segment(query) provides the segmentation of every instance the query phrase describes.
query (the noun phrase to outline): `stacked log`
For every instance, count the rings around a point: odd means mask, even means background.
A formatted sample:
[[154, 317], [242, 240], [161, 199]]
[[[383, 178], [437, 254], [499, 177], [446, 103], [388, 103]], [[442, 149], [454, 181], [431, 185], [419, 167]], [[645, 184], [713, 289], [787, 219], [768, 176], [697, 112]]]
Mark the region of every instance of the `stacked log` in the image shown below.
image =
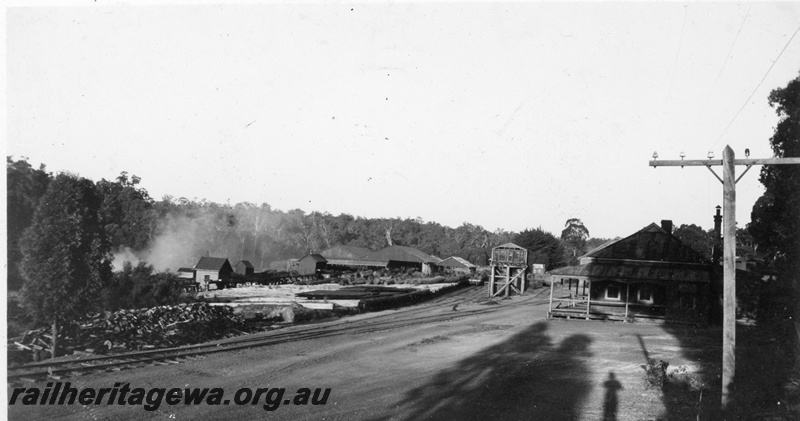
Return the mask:
[[[193, 303], [171, 306], [163, 306], [146, 309], [122, 310], [112, 313], [94, 314], [75, 324], [65, 327], [59, 335], [59, 343], [63, 350], [91, 353], [104, 353], [110, 351], [128, 351], [179, 346], [240, 335], [248, 330], [243, 315], [235, 314], [230, 306], [212, 306], [206, 303]], [[29, 352], [36, 361], [42, 352], [49, 349], [52, 337], [49, 329], [41, 328], [26, 332], [21, 337], [9, 339], [9, 348]]]

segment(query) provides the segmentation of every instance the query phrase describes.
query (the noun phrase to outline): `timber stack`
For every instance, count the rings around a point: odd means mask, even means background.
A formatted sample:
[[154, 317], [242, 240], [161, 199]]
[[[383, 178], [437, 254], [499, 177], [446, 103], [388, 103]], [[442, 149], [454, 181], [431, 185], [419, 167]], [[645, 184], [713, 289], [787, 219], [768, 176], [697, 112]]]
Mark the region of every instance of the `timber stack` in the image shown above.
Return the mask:
[[[111, 351], [129, 351], [180, 346], [240, 335], [249, 330], [242, 315], [234, 313], [232, 307], [222, 306], [213, 306], [206, 303], [192, 303], [172, 306], [162, 306], [145, 309], [123, 310], [111, 313], [94, 314], [71, 326], [65, 327], [59, 335], [59, 347], [69, 353], [105, 353]], [[22, 336], [9, 339], [9, 348], [29, 352], [34, 361], [48, 353], [53, 333], [46, 327], [25, 332]]]

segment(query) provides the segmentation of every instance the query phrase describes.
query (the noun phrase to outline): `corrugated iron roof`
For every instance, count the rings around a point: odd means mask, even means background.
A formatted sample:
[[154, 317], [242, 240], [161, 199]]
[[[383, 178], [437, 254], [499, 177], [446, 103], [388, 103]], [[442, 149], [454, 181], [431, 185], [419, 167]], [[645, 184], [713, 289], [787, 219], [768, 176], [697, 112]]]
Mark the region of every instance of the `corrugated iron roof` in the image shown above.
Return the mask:
[[458, 263], [458, 264], [467, 268], [476, 268], [477, 266], [466, 260], [460, 257], [456, 256], [452, 256], [436, 264], [442, 266], [446, 266], [453, 263]]
[[178, 272], [194, 272], [194, 270], [193, 268], [181, 267], [178, 270]]
[[652, 223], [639, 231], [627, 237], [606, 243], [585, 254], [582, 258], [642, 260], [653, 261], [695, 263], [708, 263], [707, 259], [700, 253], [685, 245], [681, 240], [662, 229], [659, 225]]
[[595, 261], [583, 265], [564, 267], [551, 270], [548, 274], [559, 277], [581, 277], [597, 279], [620, 280], [669, 281], [710, 282], [710, 267], [706, 265], [694, 264], [659, 262], [651, 262], [617, 261], [613, 262], [605, 261], [599, 262]]
[[317, 262], [327, 262], [327, 260], [326, 258], [318, 254], [310, 254], [301, 258], [300, 260], [303, 260], [307, 258], [310, 258], [316, 261]]
[[221, 270], [226, 263], [230, 265], [227, 258], [221, 257], [215, 257], [203, 256], [195, 266], [194, 269], [207, 270]]
[[365, 256], [364, 260], [380, 261], [384, 262], [393, 261], [405, 262], [424, 263], [438, 263], [437, 259], [419, 250], [412, 247], [395, 245], [393, 246], [389, 246]]

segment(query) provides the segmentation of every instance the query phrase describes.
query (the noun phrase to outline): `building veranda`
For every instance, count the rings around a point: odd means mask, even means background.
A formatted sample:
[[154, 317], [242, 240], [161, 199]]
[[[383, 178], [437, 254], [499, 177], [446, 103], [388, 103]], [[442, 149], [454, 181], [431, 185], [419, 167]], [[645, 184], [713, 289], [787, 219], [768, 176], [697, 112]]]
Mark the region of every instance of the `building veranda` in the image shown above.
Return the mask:
[[579, 265], [554, 269], [549, 273], [551, 286], [548, 318], [573, 318], [630, 321], [662, 321], [706, 324], [708, 320], [710, 294], [711, 264], [704, 256], [687, 246], [671, 233], [672, 221], [663, 221], [661, 226], [654, 223], [627, 237], [606, 243], [582, 256]]

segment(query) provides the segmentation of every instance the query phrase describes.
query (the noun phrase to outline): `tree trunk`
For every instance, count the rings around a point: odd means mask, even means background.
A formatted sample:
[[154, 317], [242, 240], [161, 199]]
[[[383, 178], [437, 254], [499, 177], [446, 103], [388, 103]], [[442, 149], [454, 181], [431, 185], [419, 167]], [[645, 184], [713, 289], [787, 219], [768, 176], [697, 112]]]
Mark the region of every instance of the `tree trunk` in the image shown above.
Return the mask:
[[50, 354], [51, 352], [51, 358], [56, 358], [57, 354], [58, 346], [57, 340], [58, 336], [58, 321], [54, 319], [52, 323], [52, 338]]
[[388, 227], [385, 227], [385, 236], [388, 246], [392, 246], [393, 244], [392, 235], [393, 227], [393, 223], [390, 223]]

